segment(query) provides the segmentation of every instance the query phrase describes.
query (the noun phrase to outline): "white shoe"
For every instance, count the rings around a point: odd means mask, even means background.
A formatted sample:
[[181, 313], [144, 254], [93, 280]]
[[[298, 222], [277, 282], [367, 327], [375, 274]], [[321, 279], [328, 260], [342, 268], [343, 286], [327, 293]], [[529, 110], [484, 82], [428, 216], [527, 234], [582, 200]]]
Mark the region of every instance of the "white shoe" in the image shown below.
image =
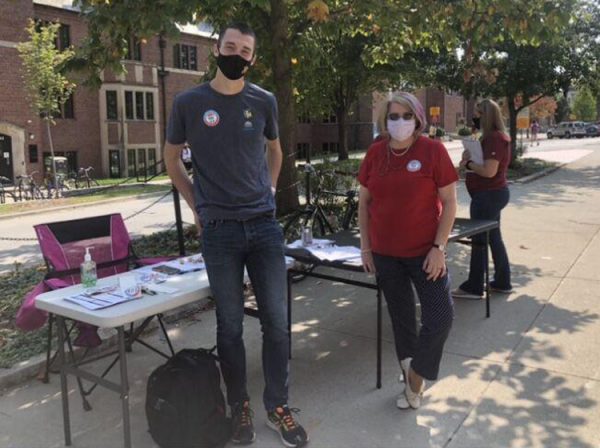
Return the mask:
[[410, 363], [412, 359], [413, 358], [405, 358], [404, 360], [400, 361], [401, 372], [398, 378], [398, 381], [400, 385], [400, 396], [403, 397], [404, 395], [404, 390], [406, 386], [406, 380], [408, 377], [408, 372], [410, 367]]
[[408, 384], [408, 373], [410, 365], [410, 361], [408, 361], [408, 367], [406, 370], [406, 374], [407, 381], [403, 393], [400, 394], [397, 400], [396, 404], [399, 409], [418, 409], [421, 405], [422, 398], [425, 387], [425, 380], [422, 384], [419, 392], [413, 392], [411, 388]]

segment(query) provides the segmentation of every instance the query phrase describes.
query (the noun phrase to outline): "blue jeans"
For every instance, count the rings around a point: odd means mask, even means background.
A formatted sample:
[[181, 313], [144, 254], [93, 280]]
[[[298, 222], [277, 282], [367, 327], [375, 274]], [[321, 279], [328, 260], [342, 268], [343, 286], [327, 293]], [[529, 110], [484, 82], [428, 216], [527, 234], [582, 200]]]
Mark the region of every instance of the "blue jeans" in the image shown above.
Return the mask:
[[[450, 282], [448, 274], [434, 281], [427, 279], [427, 273], [422, 269], [425, 256], [405, 258], [386, 256], [372, 253], [379, 283], [386, 300], [393, 330], [397, 357], [399, 361], [409, 357], [413, 358], [411, 366], [419, 375], [429, 380], [437, 380], [444, 345], [449, 335], [454, 316], [454, 307], [450, 291]], [[414, 284], [421, 306], [421, 324], [417, 325], [415, 299], [412, 286]]]
[[[478, 219], [497, 220], [500, 226], [501, 211], [509, 202], [510, 194], [508, 188], [497, 190], [482, 191], [471, 194], [470, 215], [471, 219]], [[484, 293], [484, 281], [486, 257], [486, 247], [485, 234], [478, 234], [471, 239], [473, 243], [470, 264], [469, 277], [459, 288], [465, 291], [480, 295]], [[489, 232], [489, 241], [494, 267], [494, 279], [491, 284], [496, 288], [509, 290], [512, 288], [510, 267], [508, 257], [499, 227]]]
[[263, 400], [268, 412], [288, 401], [288, 375], [289, 337], [287, 317], [286, 276], [282, 229], [273, 216], [261, 216], [246, 221], [228, 220], [210, 221], [203, 226], [203, 252], [212, 294], [216, 302], [217, 330], [217, 347], [227, 391], [227, 402], [232, 406], [248, 399], [245, 349], [243, 338], [244, 303], [243, 294], [243, 275], [246, 268], [255, 292], [263, 335], [262, 360], [265, 385]]

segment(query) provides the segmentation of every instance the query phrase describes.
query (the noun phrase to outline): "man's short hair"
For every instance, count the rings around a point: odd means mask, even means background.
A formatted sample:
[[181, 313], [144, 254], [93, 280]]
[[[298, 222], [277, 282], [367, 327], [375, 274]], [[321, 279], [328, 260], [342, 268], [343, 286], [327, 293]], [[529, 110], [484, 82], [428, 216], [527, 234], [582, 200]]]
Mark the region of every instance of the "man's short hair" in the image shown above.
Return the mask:
[[241, 22], [231, 22], [221, 28], [219, 32], [219, 35], [217, 43], [217, 47], [220, 49], [223, 37], [228, 29], [233, 29], [238, 30], [241, 34], [246, 35], [253, 37], [254, 41], [254, 46], [253, 53], [256, 54], [257, 40], [256, 35], [254, 31], [247, 23]]

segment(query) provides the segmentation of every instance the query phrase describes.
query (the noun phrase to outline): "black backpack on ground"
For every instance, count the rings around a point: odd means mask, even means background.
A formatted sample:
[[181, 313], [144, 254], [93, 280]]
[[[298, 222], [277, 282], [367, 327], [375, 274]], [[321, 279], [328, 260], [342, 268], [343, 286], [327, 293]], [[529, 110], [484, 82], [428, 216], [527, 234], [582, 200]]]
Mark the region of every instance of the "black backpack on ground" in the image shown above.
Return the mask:
[[217, 357], [212, 354], [213, 350], [197, 349], [184, 349], [177, 353], [164, 364], [153, 371], [148, 380], [145, 409], [151, 435], [155, 442], [162, 448], [222, 448], [229, 439], [231, 431], [230, 421], [226, 418], [225, 401], [220, 386], [220, 372], [216, 363]]

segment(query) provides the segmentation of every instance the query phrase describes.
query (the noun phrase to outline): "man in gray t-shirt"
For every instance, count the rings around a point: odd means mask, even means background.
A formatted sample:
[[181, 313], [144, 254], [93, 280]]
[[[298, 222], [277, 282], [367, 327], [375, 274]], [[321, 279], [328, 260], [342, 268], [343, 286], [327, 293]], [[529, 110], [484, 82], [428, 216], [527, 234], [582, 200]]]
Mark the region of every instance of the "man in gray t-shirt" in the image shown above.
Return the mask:
[[[242, 334], [244, 313], [243, 290], [244, 268], [248, 273], [256, 296], [263, 333], [263, 370], [265, 381], [264, 401], [268, 425], [278, 433], [287, 447], [300, 447], [308, 442], [308, 436], [302, 426], [295, 421], [288, 406], [288, 378], [289, 334], [287, 317], [286, 276], [282, 229], [274, 217], [274, 194], [282, 160], [282, 153], [278, 135], [276, 99], [271, 93], [245, 81], [244, 76], [255, 60], [255, 34], [247, 25], [236, 23], [222, 28], [214, 52], [218, 68], [214, 80], [177, 95], [169, 119], [164, 155], [169, 176], [195, 214], [198, 229], [202, 236], [203, 252], [212, 293], [216, 302], [218, 351], [227, 391], [227, 399], [232, 411], [233, 443], [249, 444], [256, 439], [247, 389], [245, 351]], [[180, 156], [185, 143], [191, 148], [194, 183], [189, 180]]]

